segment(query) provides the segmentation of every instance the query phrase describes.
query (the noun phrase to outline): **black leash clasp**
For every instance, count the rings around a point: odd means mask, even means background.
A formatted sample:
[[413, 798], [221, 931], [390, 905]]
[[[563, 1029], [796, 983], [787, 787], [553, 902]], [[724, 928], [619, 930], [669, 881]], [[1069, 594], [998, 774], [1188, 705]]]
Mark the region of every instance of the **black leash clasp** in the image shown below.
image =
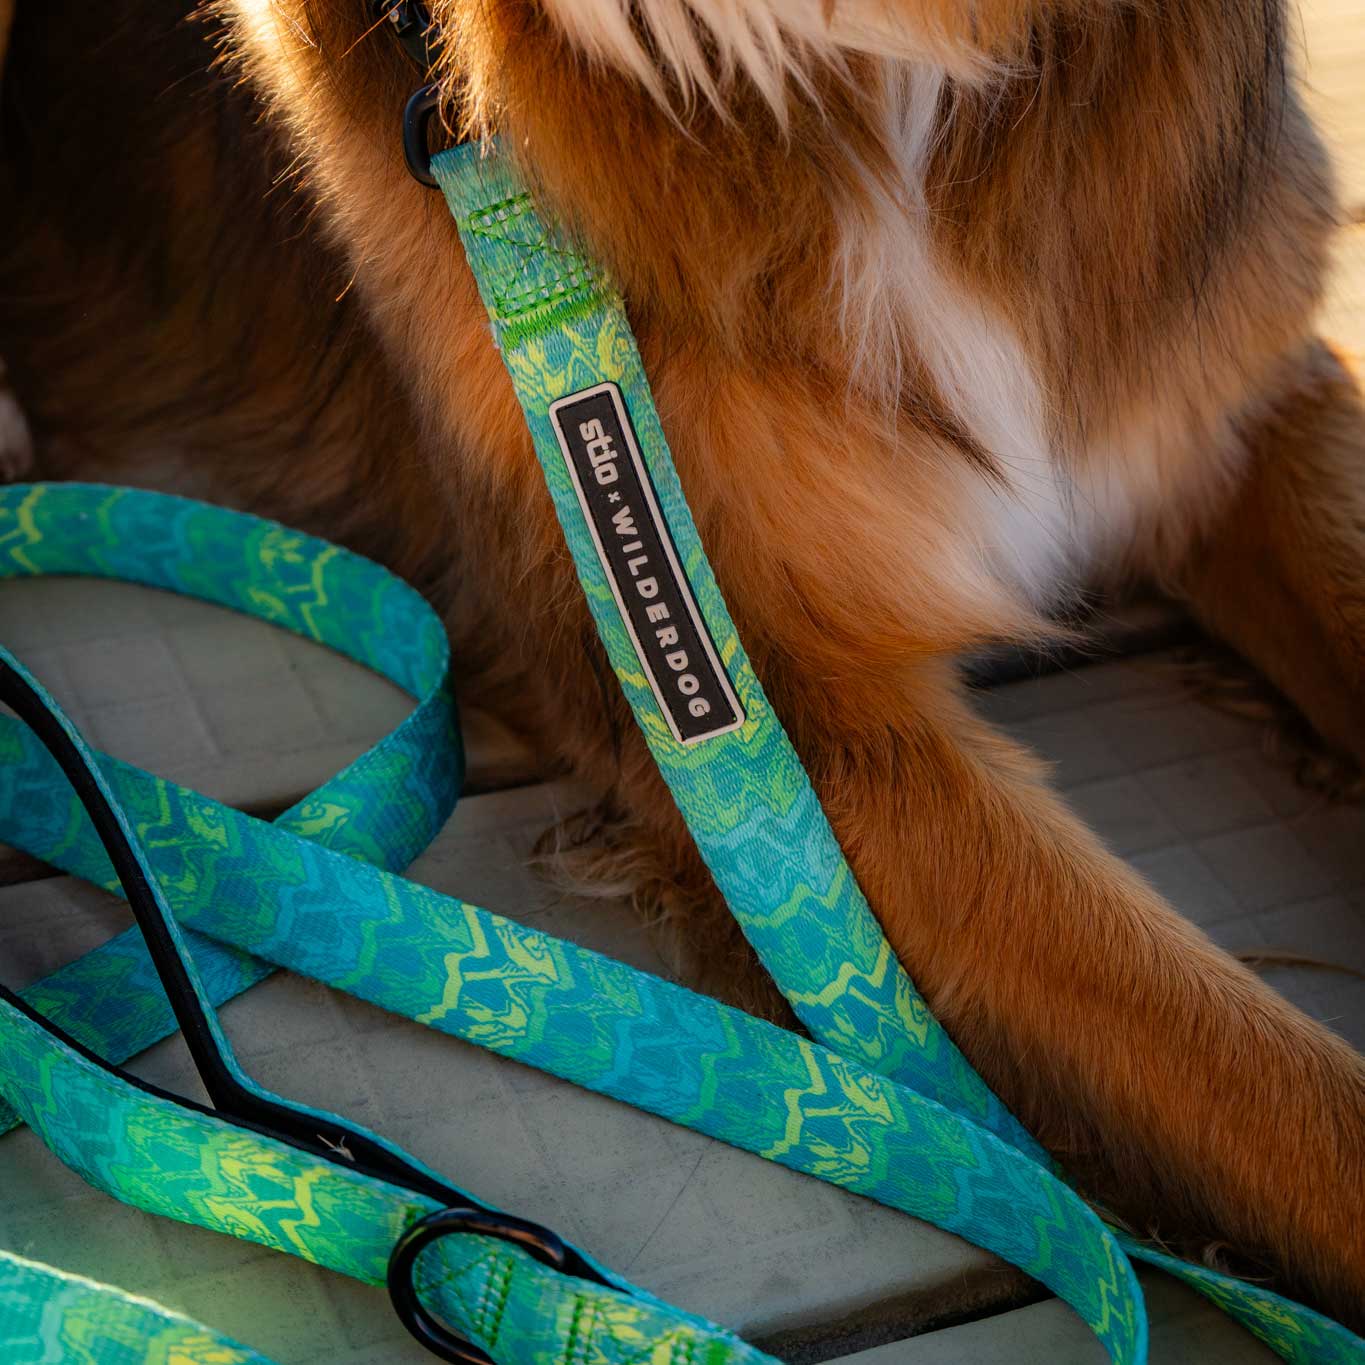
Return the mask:
[[[409, 58], [425, 78], [433, 70], [441, 33], [423, 0], [365, 0], [372, 23], [387, 23]], [[438, 187], [430, 168], [429, 129], [440, 103], [439, 86], [429, 82], [417, 89], [408, 99], [402, 115], [402, 141], [407, 166], [414, 179], [427, 187]]]
[[387, 23], [411, 60], [425, 75], [434, 64], [439, 33], [423, 0], [367, 0], [372, 21]]
[[387, 1273], [387, 1286], [395, 1313], [414, 1338], [439, 1359], [458, 1365], [496, 1365], [481, 1348], [450, 1331], [421, 1303], [413, 1274], [418, 1257], [429, 1245], [447, 1235], [470, 1233], [498, 1238], [524, 1250], [536, 1260], [555, 1271], [613, 1288], [601, 1272], [555, 1233], [535, 1223], [499, 1212], [473, 1206], [452, 1205], [418, 1220], [407, 1229], [392, 1250]]

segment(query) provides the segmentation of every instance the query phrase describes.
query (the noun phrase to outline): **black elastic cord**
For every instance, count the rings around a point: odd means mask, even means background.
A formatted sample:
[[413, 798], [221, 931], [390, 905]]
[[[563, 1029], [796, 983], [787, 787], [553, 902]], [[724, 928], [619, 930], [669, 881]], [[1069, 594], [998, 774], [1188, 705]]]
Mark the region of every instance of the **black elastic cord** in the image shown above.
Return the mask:
[[0, 700], [9, 705], [45, 746], [66, 777], [91, 820], [117, 876], [147, 946], [205, 1088], [216, 1106], [231, 1108], [241, 1089], [225, 1064], [158, 903], [119, 822], [84, 759], [57, 717], [25, 678], [4, 660], [0, 660]]

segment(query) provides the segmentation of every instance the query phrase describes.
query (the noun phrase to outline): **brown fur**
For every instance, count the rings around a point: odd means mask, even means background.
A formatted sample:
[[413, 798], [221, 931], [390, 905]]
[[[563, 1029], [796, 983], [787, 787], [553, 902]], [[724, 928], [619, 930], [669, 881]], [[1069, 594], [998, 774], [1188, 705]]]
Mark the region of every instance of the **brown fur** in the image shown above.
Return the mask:
[[[974, 1064], [1095, 1195], [1138, 1226], [1186, 1243], [1216, 1236], [1274, 1266], [1284, 1284], [1360, 1327], [1365, 1296], [1365, 1064], [1209, 943], [1082, 828], [1048, 791], [1032, 760], [969, 713], [951, 659], [987, 640], [1046, 631], [1031, 606], [963, 549], [962, 470], [1008, 475], [966, 431], [910, 344], [893, 366], [876, 336], [858, 372], [830, 295], [830, 264], [850, 220], [875, 232], [895, 179], [877, 112], [885, 70], [872, 60], [813, 66], [784, 109], [718, 70], [721, 101], [668, 108], [621, 73], [585, 61], [531, 0], [439, 0], [454, 122], [503, 136], [542, 195], [621, 280], [700, 531], [746, 643], [893, 945]], [[414, 80], [400, 53], [346, 0], [223, 0], [231, 65], [255, 94], [201, 76], [206, 29], [175, 25], [176, 0], [140, 0], [116, 20], [62, 4], [21, 7], [6, 90], [7, 186], [16, 206], [0, 268], [0, 342], [41, 431], [119, 455], [157, 438], [202, 451], [248, 500], [374, 549], [441, 596], [467, 668], [466, 687], [597, 789], [615, 818], [614, 865], [667, 901], [713, 985], [733, 993], [752, 968], [603, 663], [512, 395], [443, 205], [407, 178], [395, 149], [395, 112]], [[1013, 324], [1042, 378], [1056, 459], [1077, 469], [1141, 445], [1156, 492], [1111, 563], [1160, 577], [1256, 663], [1339, 745], [1365, 756], [1365, 430], [1357, 387], [1310, 335], [1333, 205], [1322, 153], [1282, 71], [1283, 17], [1276, 3], [985, 4], [976, 30], [952, 0], [920, 1], [957, 51], [1014, 67], [945, 85], [925, 191], [939, 258]], [[118, 162], [89, 165], [88, 130], [132, 114]], [[73, 94], [51, 125], [26, 116], [58, 71]], [[288, 188], [298, 155], [315, 224]], [[269, 109], [273, 133], [255, 128], [256, 97]]]

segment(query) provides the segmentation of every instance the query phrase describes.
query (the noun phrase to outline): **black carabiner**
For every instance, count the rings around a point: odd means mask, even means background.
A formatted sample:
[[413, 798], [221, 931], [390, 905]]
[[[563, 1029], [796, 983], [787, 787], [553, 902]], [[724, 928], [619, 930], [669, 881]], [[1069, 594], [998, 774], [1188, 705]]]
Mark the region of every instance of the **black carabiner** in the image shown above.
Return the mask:
[[371, 21], [388, 23], [407, 55], [425, 76], [433, 66], [439, 30], [433, 22], [426, 4], [421, 0], [367, 0]]

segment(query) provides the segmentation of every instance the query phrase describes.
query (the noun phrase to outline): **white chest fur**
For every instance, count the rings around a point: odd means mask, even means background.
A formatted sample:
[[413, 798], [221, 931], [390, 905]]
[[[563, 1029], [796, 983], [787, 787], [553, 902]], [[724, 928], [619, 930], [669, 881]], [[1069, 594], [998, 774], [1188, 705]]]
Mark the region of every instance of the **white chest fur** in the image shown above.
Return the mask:
[[967, 281], [947, 269], [935, 248], [923, 183], [937, 127], [945, 74], [931, 65], [899, 62], [887, 67], [887, 142], [896, 149], [902, 178], [899, 196], [869, 185], [867, 197], [874, 211], [850, 208], [835, 265], [842, 315], [860, 385], [898, 395], [909, 361], [920, 364], [956, 420], [988, 454], [1001, 478], [993, 478], [965, 460], [953, 462], [961, 510], [955, 533], [984, 564], [991, 575], [1035, 608], [1048, 608], [1097, 571], [1126, 566], [1227, 472], [1234, 444], [1222, 419], [1196, 416], [1202, 405], [1196, 394], [1156, 394], [1130, 402], [1127, 414], [1082, 450], [1059, 450], [1056, 420], [1034, 361], [1006, 319]]

